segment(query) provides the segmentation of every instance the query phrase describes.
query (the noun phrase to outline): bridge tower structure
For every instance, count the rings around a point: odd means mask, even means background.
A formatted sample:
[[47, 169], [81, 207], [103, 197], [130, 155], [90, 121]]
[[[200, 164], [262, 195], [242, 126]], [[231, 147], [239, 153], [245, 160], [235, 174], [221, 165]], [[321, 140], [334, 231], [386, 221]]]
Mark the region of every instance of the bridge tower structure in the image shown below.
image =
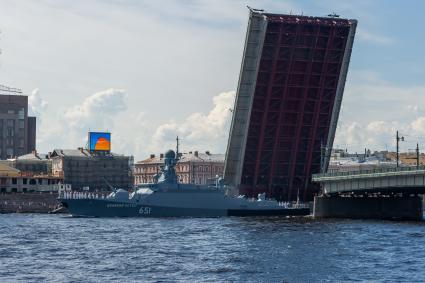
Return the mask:
[[301, 15], [271, 14], [260, 10], [250, 9], [249, 18], [241, 67], [226, 155], [224, 179], [230, 185], [239, 189], [239, 193], [251, 196], [264, 192], [269, 196], [282, 200], [294, 200], [298, 197], [304, 201], [310, 201], [320, 188], [311, 182], [311, 174], [326, 171], [335, 134], [357, 24], [356, 20], [339, 18], [336, 14], [325, 17], [313, 17]]

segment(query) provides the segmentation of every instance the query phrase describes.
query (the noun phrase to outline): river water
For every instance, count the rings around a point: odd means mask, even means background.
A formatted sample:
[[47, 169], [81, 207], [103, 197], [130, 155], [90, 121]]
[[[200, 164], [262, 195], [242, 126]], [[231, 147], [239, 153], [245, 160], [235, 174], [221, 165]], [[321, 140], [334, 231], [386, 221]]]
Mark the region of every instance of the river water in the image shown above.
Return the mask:
[[347, 220], [315, 221], [310, 219], [262, 218], [224, 218], [202, 219], [185, 218], [163, 219], [134, 218], [120, 219], [73, 218], [61, 215], [23, 214], [0, 214], [0, 282], [7, 282], [300, 282], [425, 282], [425, 223], [402, 223], [382, 221], [359, 221]]

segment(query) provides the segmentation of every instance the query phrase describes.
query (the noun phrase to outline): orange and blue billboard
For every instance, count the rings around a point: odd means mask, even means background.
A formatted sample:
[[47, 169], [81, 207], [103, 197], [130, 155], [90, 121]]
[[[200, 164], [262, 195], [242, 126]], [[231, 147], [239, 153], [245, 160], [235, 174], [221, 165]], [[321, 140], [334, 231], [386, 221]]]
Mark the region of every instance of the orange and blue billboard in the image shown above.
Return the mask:
[[89, 150], [92, 151], [110, 151], [111, 149], [111, 134], [107, 132], [89, 132]]

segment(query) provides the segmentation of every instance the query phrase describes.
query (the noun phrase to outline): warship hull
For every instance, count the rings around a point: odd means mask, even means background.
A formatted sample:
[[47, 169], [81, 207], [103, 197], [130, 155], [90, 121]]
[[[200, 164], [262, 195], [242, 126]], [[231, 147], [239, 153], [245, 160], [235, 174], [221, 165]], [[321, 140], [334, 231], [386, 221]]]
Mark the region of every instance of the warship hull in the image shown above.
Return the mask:
[[236, 216], [240, 217], [247, 216], [303, 216], [311, 214], [309, 208], [273, 208], [269, 209], [265, 208], [237, 209], [189, 207], [183, 207], [161, 206], [108, 201], [101, 199], [66, 199], [61, 201], [62, 205], [68, 209], [70, 214], [75, 217], [215, 217]]

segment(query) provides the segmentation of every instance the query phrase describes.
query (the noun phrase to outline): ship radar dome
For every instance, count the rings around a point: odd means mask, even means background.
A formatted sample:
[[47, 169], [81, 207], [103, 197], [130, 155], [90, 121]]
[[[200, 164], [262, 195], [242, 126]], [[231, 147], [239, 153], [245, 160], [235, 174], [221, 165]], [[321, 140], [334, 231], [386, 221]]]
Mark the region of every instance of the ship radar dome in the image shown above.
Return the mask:
[[175, 159], [175, 152], [172, 150], [168, 150], [165, 154], [165, 158], [168, 159]]

